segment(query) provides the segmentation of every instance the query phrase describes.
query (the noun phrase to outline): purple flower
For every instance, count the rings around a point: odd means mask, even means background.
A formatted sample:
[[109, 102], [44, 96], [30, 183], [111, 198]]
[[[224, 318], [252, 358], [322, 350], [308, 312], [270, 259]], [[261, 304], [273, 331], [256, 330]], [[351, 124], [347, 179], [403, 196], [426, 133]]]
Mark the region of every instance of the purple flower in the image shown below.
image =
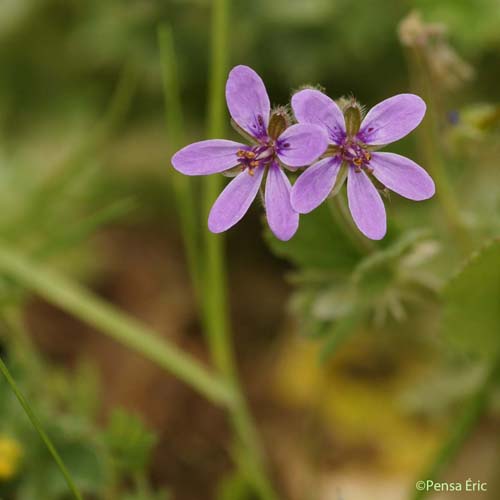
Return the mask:
[[317, 90], [307, 89], [295, 94], [292, 99], [292, 108], [299, 123], [318, 124], [327, 131], [330, 145], [327, 156], [305, 170], [293, 186], [291, 198], [293, 208], [300, 213], [308, 213], [321, 204], [332, 191], [343, 161], [347, 166], [347, 189], [349, 209], [357, 226], [366, 237], [377, 240], [383, 238], [386, 232], [386, 212], [380, 195], [369, 176], [374, 177], [387, 188], [409, 199], [419, 201], [432, 197], [435, 192], [434, 182], [424, 169], [408, 158], [393, 153], [373, 152], [376, 148], [399, 140], [418, 126], [425, 114], [426, 106], [421, 98], [412, 94], [400, 94], [383, 101], [371, 109], [362, 121], [359, 107], [354, 110], [355, 116], [344, 115], [338, 105], [327, 96]]
[[250, 145], [227, 140], [206, 140], [189, 145], [177, 152], [172, 159], [172, 164], [176, 170], [187, 175], [205, 175], [223, 172], [238, 166], [242, 170], [226, 187], [215, 202], [209, 215], [208, 224], [210, 231], [217, 233], [225, 231], [241, 220], [257, 195], [266, 174], [264, 201], [268, 223], [273, 233], [281, 240], [289, 240], [298, 229], [299, 215], [292, 207], [290, 200], [291, 185], [282, 167], [293, 169], [311, 164], [326, 150], [328, 139], [323, 129], [317, 125], [297, 124], [288, 127], [283, 113], [271, 113], [270, 101], [262, 79], [249, 67], [237, 66], [230, 72], [226, 86], [226, 101], [232, 118]]

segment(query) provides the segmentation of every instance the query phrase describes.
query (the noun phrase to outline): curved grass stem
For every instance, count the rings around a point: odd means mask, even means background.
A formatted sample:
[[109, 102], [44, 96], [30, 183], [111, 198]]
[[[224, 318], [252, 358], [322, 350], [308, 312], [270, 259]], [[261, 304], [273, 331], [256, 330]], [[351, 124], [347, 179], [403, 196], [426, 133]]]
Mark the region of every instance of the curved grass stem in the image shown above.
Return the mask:
[[137, 352], [186, 383], [195, 389], [209, 400], [218, 405], [231, 406], [234, 400], [230, 387], [216, 375], [212, 373], [200, 363], [183, 352], [165, 339], [159, 339], [153, 331], [133, 318], [119, 311], [84, 288], [45, 268], [0, 242], [0, 270], [25, 287], [38, 294], [49, 302], [74, 315], [82, 321], [96, 328], [127, 347]]
[[63, 475], [69, 489], [76, 500], [82, 500], [82, 497], [76, 485], [62, 459], [48, 436], [41, 425], [36, 415], [26, 399], [19, 389], [8, 368], [4, 362], [0, 357], [0, 371], [6, 380], [33, 426], [43, 442]]

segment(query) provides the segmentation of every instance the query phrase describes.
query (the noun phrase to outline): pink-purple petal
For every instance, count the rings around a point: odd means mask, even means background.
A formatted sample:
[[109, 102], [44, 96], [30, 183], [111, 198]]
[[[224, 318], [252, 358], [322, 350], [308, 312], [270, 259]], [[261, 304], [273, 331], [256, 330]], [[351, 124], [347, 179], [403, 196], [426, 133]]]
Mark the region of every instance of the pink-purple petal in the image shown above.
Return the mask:
[[293, 111], [298, 122], [318, 125], [322, 127], [327, 131], [330, 141], [336, 144], [340, 144], [345, 137], [346, 133], [345, 120], [342, 112], [336, 103], [329, 97], [317, 90], [311, 89], [305, 89], [294, 94], [291, 102]]
[[309, 213], [320, 205], [328, 196], [334, 187], [341, 163], [341, 158], [338, 156], [323, 159], [309, 167], [301, 174], [293, 186], [291, 196], [291, 203], [293, 208], [300, 213]]
[[383, 184], [391, 190], [406, 198], [417, 201], [425, 200], [431, 198], [435, 192], [435, 187], [434, 182], [428, 173], [420, 166], [408, 158], [392, 153], [373, 153], [370, 165], [373, 169], [373, 175]]
[[285, 173], [274, 162], [269, 169], [266, 183], [265, 194], [265, 200], [266, 214], [269, 226], [271, 230], [277, 238], [283, 241], [287, 241], [294, 235], [298, 228], [299, 222], [299, 215], [292, 207], [290, 200], [291, 185]]
[[210, 212], [208, 220], [208, 226], [211, 232], [216, 233], [223, 232], [232, 227], [243, 218], [257, 194], [259, 190], [264, 172], [264, 168], [259, 168], [255, 170], [253, 175], [249, 175], [248, 171], [244, 171], [237, 176], [229, 183], [216, 200]]
[[424, 117], [426, 110], [426, 104], [419, 96], [412, 94], [401, 94], [392, 97], [381, 102], [372, 108], [367, 114], [362, 123], [358, 136], [360, 140], [369, 145], [385, 145], [398, 140], [405, 136], [417, 127]]
[[350, 168], [348, 174], [347, 188], [349, 208], [354, 221], [361, 232], [367, 237], [374, 240], [382, 239], [386, 233], [386, 216], [384, 204], [379, 193], [367, 175], [364, 171], [357, 172], [352, 168]]
[[295, 124], [284, 131], [277, 140], [277, 153], [280, 160], [289, 167], [299, 167], [309, 165], [325, 152], [328, 145], [328, 139], [325, 130], [317, 125], [305, 124]]
[[254, 137], [259, 138], [266, 136], [270, 113], [270, 101], [264, 83], [258, 74], [253, 70], [246, 66], [240, 65], [233, 68], [230, 73], [226, 85], [226, 99], [230, 114], [234, 121], [243, 129]]
[[173, 156], [171, 161], [174, 168], [185, 175], [205, 175], [222, 172], [231, 168], [237, 164], [237, 150], [249, 148], [245, 145], [233, 141], [216, 139], [197, 142], [189, 145], [180, 150]]

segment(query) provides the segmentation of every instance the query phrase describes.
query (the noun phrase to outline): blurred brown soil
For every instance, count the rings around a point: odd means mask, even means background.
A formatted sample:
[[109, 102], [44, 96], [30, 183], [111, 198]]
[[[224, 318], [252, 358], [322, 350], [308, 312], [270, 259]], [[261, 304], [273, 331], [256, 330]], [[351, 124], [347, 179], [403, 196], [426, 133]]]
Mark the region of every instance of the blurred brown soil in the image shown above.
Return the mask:
[[[229, 428], [223, 411], [210, 404], [192, 390], [146, 360], [63, 312], [38, 299], [33, 299], [27, 309], [27, 322], [38, 347], [50, 361], [71, 367], [80, 358], [89, 358], [98, 366], [102, 383], [103, 421], [112, 408], [119, 406], [138, 412], [159, 434], [159, 443], [156, 449], [151, 472], [156, 482], [168, 486], [179, 500], [197, 500], [207, 498], [219, 478], [231, 470]], [[101, 272], [91, 285], [95, 292], [138, 319], [204, 362], [209, 363], [209, 358], [204, 342], [183, 256], [182, 246], [174, 228], [149, 226], [114, 227], [97, 236], [95, 246]], [[269, 417], [270, 398], [265, 373], [283, 321], [288, 290], [283, 278], [283, 264], [276, 261], [258, 243], [261, 230], [255, 222], [249, 221], [230, 235], [228, 260], [233, 326], [239, 366], [252, 402], [252, 406], [260, 421]]]
[[[308, 353], [310, 343], [298, 340], [286, 309], [289, 288], [285, 280], [286, 266], [269, 255], [262, 243], [260, 225], [254, 216], [228, 234], [228, 263], [232, 321], [239, 369], [270, 459], [270, 468], [284, 500], [302, 500], [306, 493], [316, 498], [337, 500], [339, 492], [344, 500], [400, 500], [406, 498], [415, 470], [386, 471], [380, 464], [394, 453], [384, 451], [384, 427], [369, 411], [364, 413], [370, 425], [364, 425], [356, 432], [324, 410], [333, 402], [336, 408], [378, 408], [383, 415], [391, 396], [386, 390], [386, 379], [401, 376], [388, 371], [386, 361], [372, 373], [350, 369], [359, 365], [365, 370], [375, 362], [371, 348], [353, 345], [353, 353], [337, 363], [343, 375], [325, 375], [327, 393], [318, 392], [318, 375], [325, 372]], [[151, 466], [151, 475], [155, 483], [169, 487], [176, 500], [214, 499], [217, 482], [232, 470], [230, 451], [230, 430], [223, 411], [207, 402], [185, 385], [139, 356], [43, 301], [34, 298], [27, 309], [28, 326], [39, 348], [50, 361], [71, 368], [78, 359], [91, 359], [98, 366], [102, 382], [102, 422], [114, 407], [119, 406], [138, 412], [158, 434], [159, 440]], [[153, 328], [205, 363], [209, 361], [185, 265], [181, 243], [175, 227], [152, 224], [110, 228], [98, 235], [94, 243], [100, 271], [90, 284], [96, 293]], [[464, 479], [469, 472], [480, 480], [481, 465], [491, 462], [492, 433], [478, 431], [450, 473]], [[426, 435], [427, 430], [399, 418], [413, 444]], [[300, 405], [294, 402], [301, 390], [311, 394]], [[403, 450], [411, 455], [422, 453], [410, 444]], [[394, 421], [386, 434], [398, 434]], [[290, 363], [290, 350], [293, 358], [287, 372], [283, 363]]]

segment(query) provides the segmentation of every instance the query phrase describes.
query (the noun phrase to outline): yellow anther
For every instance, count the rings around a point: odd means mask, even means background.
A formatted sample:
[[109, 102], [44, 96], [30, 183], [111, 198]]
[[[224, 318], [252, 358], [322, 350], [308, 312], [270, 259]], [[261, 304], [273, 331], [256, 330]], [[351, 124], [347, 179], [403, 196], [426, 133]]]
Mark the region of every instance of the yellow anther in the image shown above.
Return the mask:
[[255, 158], [256, 155], [255, 152], [251, 151], [247, 151], [246, 156], [247, 158], [251, 159]]
[[360, 167], [362, 164], [362, 160], [359, 158], [355, 158], [353, 161], [354, 164], [358, 167]]
[[250, 166], [251, 168], [255, 168], [259, 166], [259, 162], [255, 160], [254, 160], [250, 162]]
[[238, 150], [240, 151], [237, 151], [236, 155], [241, 158], [244, 157], [246, 152], [242, 150]]
[[367, 151], [364, 152], [364, 156], [366, 160], [366, 161], [370, 161], [371, 159], [371, 153]]

